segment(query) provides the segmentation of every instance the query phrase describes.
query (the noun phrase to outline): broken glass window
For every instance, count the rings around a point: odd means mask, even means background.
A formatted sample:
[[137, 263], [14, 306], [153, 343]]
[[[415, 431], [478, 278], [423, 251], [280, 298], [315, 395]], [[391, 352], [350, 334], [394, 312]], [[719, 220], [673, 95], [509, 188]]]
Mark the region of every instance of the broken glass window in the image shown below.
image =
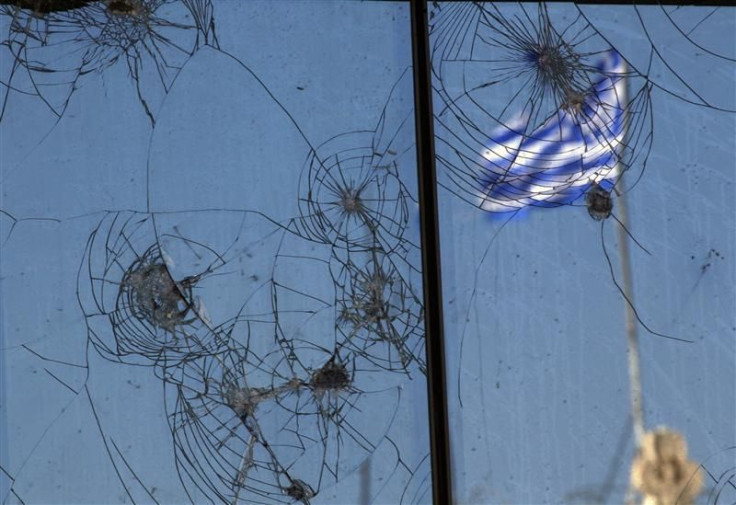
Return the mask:
[[2, 253], [0, 348], [0, 503], [426, 503], [430, 502], [423, 317], [408, 6], [400, 3], [235, 2], [135, 0], [78, 2], [2, 1]]
[[[653, 503], [694, 503], [728, 503], [736, 496], [734, 453], [736, 408], [736, 293], [733, 282], [736, 253], [736, 219], [732, 204], [735, 188], [736, 10], [730, 7], [662, 6], [612, 6], [502, 2], [435, 2], [429, 13], [448, 375], [451, 442], [455, 499], [460, 503]], [[677, 431], [685, 440], [673, 450], [655, 442], [660, 424]]]

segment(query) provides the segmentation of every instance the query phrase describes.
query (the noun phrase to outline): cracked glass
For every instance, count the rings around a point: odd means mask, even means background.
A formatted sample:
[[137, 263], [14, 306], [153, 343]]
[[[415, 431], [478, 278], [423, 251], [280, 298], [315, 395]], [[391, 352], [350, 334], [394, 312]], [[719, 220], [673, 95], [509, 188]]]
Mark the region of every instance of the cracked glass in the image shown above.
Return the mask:
[[614, 6], [502, 2], [435, 2], [429, 12], [448, 380], [454, 491], [457, 503], [703, 504], [732, 503], [736, 494], [736, 308], [736, 214], [734, 210], [736, 126], [736, 10], [730, 7], [646, 5]]
[[408, 3], [126, 0], [120, 1], [0, 1], [2, 91], [0, 243], [0, 503], [335, 503], [429, 503], [430, 491], [422, 297]]

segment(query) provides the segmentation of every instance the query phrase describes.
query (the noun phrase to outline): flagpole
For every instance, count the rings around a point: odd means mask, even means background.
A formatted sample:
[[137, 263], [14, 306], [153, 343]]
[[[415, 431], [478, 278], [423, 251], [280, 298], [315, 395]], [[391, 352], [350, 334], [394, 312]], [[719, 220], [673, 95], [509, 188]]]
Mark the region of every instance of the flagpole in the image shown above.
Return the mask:
[[[632, 406], [633, 425], [636, 447], [639, 448], [645, 432], [641, 382], [637, 326], [633, 308], [627, 303], [625, 305], [627, 341], [628, 364]], [[624, 225], [628, 229], [627, 206], [625, 202], [625, 195], [621, 194], [619, 198], [619, 218], [621, 225], [619, 229], [620, 253], [620, 259], [622, 274], [622, 286], [625, 296], [633, 303], [633, 293], [631, 276], [630, 255], [628, 244], [628, 237], [623, 229]]]
[[[624, 304], [626, 325], [627, 343], [628, 372], [630, 385], [630, 394], [632, 406], [632, 420], [636, 453], [640, 449], [645, 432], [641, 379], [637, 321], [633, 306], [634, 300], [628, 230], [629, 230], [627, 196], [625, 191], [616, 190], [618, 198], [617, 204], [619, 209], [618, 216], [619, 223], [618, 232], [620, 263], [622, 279], [622, 291], [628, 302]], [[628, 67], [625, 61], [623, 67], [624, 75], [623, 98], [621, 102], [625, 107], [623, 114], [623, 137], [625, 143], [628, 139], [628, 130], [629, 126], [628, 107], [629, 84], [628, 79]], [[633, 504], [633, 489], [629, 484], [626, 500], [626, 504]], [[619, 182], [623, 180], [624, 171], [622, 169]], [[618, 163], [619, 169], [623, 168], [619, 159]]]

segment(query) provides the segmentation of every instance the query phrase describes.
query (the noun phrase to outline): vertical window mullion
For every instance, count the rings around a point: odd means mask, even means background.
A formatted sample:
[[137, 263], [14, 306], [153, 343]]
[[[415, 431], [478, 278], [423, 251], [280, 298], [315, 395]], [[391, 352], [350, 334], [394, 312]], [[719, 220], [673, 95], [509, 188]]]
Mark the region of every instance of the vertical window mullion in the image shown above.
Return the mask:
[[448, 420], [444, 333], [442, 310], [440, 252], [436, 172], [434, 141], [431, 75], [428, 32], [427, 6], [425, 0], [411, 0], [412, 46], [416, 139], [423, 282], [425, 330], [425, 342], [427, 358], [427, 377], [433, 498], [434, 505], [452, 505], [452, 487]]

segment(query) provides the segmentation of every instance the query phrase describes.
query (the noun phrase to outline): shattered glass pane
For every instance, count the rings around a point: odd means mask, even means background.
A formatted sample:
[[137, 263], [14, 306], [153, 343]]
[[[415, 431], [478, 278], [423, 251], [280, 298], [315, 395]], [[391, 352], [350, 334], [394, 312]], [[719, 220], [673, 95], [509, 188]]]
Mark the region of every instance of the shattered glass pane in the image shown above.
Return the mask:
[[416, 175], [409, 10], [403, 3], [140, 0], [109, 1], [9, 0], [0, 2], [1, 157], [0, 244], [0, 503], [264, 503], [431, 503], [421, 269]]
[[[607, 503], [734, 503], [736, 496], [736, 218], [733, 205], [736, 188], [736, 8], [669, 6], [605, 6], [503, 2], [434, 2], [429, 12], [440, 224], [454, 493], [458, 503]], [[685, 439], [673, 449], [651, 441], [663, 424]]]

